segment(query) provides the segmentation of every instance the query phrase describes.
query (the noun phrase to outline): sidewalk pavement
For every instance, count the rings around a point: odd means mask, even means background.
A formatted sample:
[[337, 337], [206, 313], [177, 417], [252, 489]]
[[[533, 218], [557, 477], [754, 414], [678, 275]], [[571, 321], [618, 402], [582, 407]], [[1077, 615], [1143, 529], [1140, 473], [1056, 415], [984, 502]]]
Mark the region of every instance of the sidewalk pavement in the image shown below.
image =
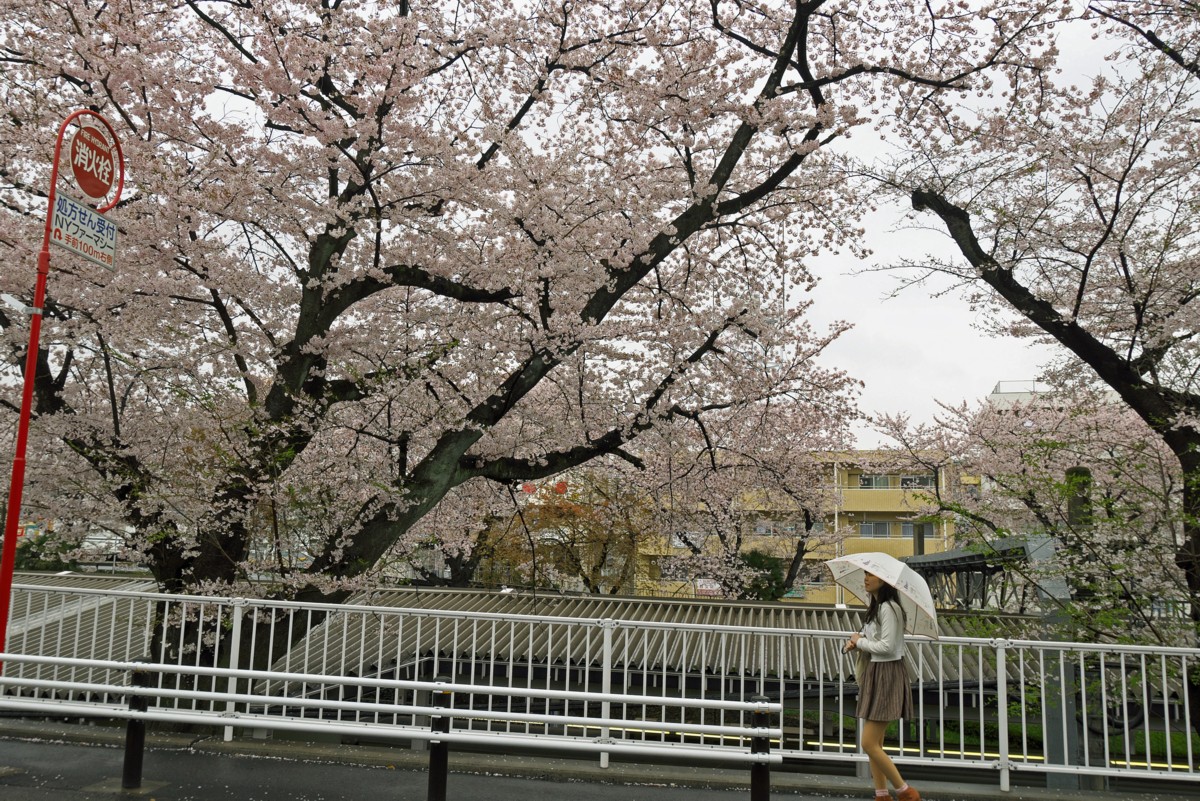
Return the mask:
[[[395, 747], [305, 742], [295, 740], [238, 738], [228, 742], [212, 735], [148, 732], [141, 789], [121, 790], [124, 728], [23, 720], [0, 720], [0, 801], [229, 801], [426, 801], [428, 753]], [[451, 751], [447, 801], [616, 801], [714, 801], [749, 796], [749, 770], [619, 762], [602, 769], [596, 760], [459, 752]], [[1068, 791], [1016, 786], [1009, 792], [974, 782], [997, 778], [993, 774], [968, 773], [967, 781], [952, 781], [950, 776], [927, 773], [929, 779], [910, 770], [910, 779], [928, 801], [1168, 801], [1184, 798], [1200, 799], [1200, 787], [1183, 794], [1178, 783], [1133, 791]], [[872, 797], [868, 779], [806, 772], [802, 764], [772, 768], [771, 797], [799, 801]]]

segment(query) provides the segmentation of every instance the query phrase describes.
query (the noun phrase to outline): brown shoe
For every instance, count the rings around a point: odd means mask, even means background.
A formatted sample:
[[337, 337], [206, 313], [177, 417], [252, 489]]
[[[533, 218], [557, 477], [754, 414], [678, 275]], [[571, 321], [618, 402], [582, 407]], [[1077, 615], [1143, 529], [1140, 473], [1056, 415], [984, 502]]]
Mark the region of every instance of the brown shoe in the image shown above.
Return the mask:
[[919, 792], [913, 787], [910, 786], [903, 790], [896, 793], [898, 801], [920, 801], [921, 798]]

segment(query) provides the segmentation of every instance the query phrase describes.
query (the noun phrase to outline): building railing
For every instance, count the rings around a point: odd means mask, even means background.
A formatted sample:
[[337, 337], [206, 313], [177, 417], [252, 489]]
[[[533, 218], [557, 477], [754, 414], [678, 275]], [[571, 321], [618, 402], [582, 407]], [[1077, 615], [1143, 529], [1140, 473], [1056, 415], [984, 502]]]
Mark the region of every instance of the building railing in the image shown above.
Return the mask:
[[837, 487], [838, 507], [840, 513], [870, 513], [887, 512], [905, 514], [914, 514], [926, 503], [921, 499], [931, 491], [921, 488], [901, 488], [897, 487], [875, 488], [853, 486]]
[[[433, 611], [373, 605], [330, 605], [81, 590], [17, 585], [0, 708], [26, 712], [48, 699], [63, 704], [123, 704], [129, 663], [146, 654], [153, 664], [157, 713], [202, 719], [227, 730], [252, 720], [363, 727], [383, 739], [427, 727], [430, 704], [420, 696], [437, 675], [454, 686], [455, 735], [509, 735], [570, 749], [571, 738], [599, 737], [619, 745], [655, 743], [682, 747], [744, 749], [752, 712], [746, 705], [757, 696], [779, 705], [771, 751], [788, 761], [859, 761], [852, 660], [840, 652], [847, 634], [839, 632]], [[1186, 680], [1200, 664], [1200, 649], [947, 637], [937, 641], [909, 640], [907, 657], [916, 716], [893, 727], [886, 741], [898, 763], [973, 768], [1008, 790], [1014, 773], [1100, 777], [1141, 777], [1195, 783], [1200, 739], [1191, 729], [1192, 708]]]

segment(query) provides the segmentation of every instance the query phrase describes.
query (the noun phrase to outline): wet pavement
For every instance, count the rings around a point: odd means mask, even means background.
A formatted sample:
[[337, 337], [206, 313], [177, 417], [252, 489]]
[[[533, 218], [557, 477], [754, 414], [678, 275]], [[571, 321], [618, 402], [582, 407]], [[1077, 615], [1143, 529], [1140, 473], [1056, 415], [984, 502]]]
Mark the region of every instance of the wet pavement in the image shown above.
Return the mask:
[[[248, 738], [227, 741], [205, 734], [151, 733], [147, 738], [139, 789], [122, 789], [124, 732], [121, 728], [36, 721], [0, 720], [0, 801], [320, 801], [425, 801], [429, 800], [428, 753], [394, 747]], [[603, 769], [596, 760], [451, 752], [446, 801], [702, 801], [750, 799], [749, 770], [615, 762]], [[1174, 801], [1181, 798], [1200, 799], [1200, 789], [1182, 796], [1178, 784], [1164, 785], [1162, 791], [1059, 791], [1020, 786], [1005, 794], [997, 787], [965, 782], [950, 776], [909, 777], [929, 801]], [[872, 797], [868, 780], [850, 775], [816, 774], [789, 766], [771, 770], [771, 798], [795, 801]], [[975, 773], [979, 781], [994, 778], [994, 774]]]
[[[3, 741], [0, 748], [0, 786], [0, 799], [7, 801], [93, 801], [142, 798], [157, 801], [361, 801], [372, 799], [396, 801], [424, 801], [428, 796], [427, 773], [384, 767], [183, 751], [154, 750], [147, 753], [142, 786], [138, 791], [120, 790], [121, 751], [115, 749], [91, 746]], [[727, 790], [648, 786], [615, 786], [581, 782], [456, 773], [449, 776], [446, 797], [450, 799], [533, 801], [611, 801], [616, 798], [631, 801], [724, 801], [737, 794]]]

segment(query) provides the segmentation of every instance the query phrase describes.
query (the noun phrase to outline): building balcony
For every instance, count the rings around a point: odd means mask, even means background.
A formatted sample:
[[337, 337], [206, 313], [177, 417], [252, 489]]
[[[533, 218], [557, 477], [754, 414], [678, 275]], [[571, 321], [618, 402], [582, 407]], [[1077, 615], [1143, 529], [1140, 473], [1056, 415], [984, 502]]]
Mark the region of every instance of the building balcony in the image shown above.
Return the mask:
[[847, 512], [894, 512], [901, 513], [910, 512], [924, 505], [923, 496], [928, 490], [915, 489], [839, 487], [840, 511]]

